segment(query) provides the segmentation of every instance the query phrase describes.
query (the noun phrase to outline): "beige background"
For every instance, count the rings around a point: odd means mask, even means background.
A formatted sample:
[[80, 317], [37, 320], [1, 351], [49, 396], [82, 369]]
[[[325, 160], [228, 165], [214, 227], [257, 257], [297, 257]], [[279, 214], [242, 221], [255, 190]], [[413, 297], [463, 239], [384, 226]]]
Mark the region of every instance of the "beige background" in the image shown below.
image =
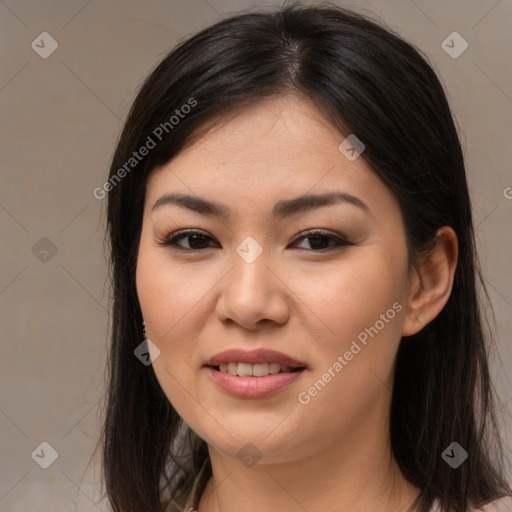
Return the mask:
[[[90, 459], [99, 433], [99, 408], [106, 356], [108, 286], [103, 245], [104, 202], [93, 197], [93, 190], [105, 182], [115, 143], [136, 88], [160, 58], [185, 36], [235, 11], [281, 4], [226, 0], [67, 0], [1, 0], [0, 5], [0, 113], [1, 117], [0, 150], [2, 157], [0, 196], [0, 295], [2, 355], [0, 359], [0, 511], [109, 511], [98, 495], [99, 464]], [[512, 385], [506, 369], [511, 367], [512, 293], [511, 260], [512, 175], [510, 171], [512, 106], [512, 71], [510, 52], [512, 45], [512, 2], [508, 0], [394, 0], [343, 2], [339, 4], [370, 11], [427, 54], [444, 83], [461, 130], [466, 151], [479, 248], [497, 320], [497, 339], [501, 358], [495, 358], [493, 370], [504, 406], [502, 412], [511, 413]], [[45, 440], [58, 452], [58, 457], [48, 469], [41, 468], [30, 455]], [[455, 30], [470, 44], [459, 58], [451, 58], [440, 45]], [[58, 42], [58, 49], [45, 60], [30, 46], [45, 37], [45, 51], [51, 48], [47, 36], [37, 37], [46, 31]], [[50, 451], [38, 448], [39, 460], [48, 460]], [[504, 421], [505, 431], [510, 431], [510, 419]]]

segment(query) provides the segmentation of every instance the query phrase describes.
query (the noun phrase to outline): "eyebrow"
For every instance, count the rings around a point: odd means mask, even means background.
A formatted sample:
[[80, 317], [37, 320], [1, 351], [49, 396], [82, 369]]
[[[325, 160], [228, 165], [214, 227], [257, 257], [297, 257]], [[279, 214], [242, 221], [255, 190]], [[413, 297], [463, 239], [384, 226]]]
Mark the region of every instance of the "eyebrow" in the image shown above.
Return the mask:
[[[327, 206], [342, 203], [350, 204], [371, 215], [371, 212], [367, 204], [357, 197], [344, 192], [336, 191], [317, 195], [311, 194], [304, 195], [291, 199], [278, 201], [274, 206], [272, 214], [275, 219], [280, 219], [300, 213], [304, 213], [318, 207]], [[230, 211], [226, 206], [219, 203], [196, 196], [174, 193], [168, 193], [159, 198], [152, 207], [151, 213], [166, 205], [177, 205], [191, 210], [203, 215], [212, 216], [219, 216], [225, 218], [230, 218]]]

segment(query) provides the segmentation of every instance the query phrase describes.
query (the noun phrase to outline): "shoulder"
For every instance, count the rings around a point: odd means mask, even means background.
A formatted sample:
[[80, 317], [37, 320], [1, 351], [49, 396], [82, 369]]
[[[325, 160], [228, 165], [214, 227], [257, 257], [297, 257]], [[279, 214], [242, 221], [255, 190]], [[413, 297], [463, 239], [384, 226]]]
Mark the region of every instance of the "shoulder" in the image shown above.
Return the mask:
[[512, 512], [512, 496], [508, 496], [492, 501], [478, 509], [475, 509], [475, 512]]
[[[492, 501], [484, 505], [479, 508], [472, 508], [470, 512], [512, 512], [512, 496], [507, 496]], [[430, 512], [439, 512], [440, 509], [438, 500], [436, 500]]]

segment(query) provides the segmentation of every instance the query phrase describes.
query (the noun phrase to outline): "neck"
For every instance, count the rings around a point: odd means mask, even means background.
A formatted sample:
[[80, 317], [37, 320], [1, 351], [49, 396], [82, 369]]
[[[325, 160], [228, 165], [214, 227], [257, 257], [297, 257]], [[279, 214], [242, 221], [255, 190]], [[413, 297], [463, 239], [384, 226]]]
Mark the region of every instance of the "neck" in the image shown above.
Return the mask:
[[384, 512], [409, 511], [420, 490], [406, 481], [391, 453], [388, 430], [382, 428], [384, 418], [370, 418], [351, 429], [346, 429], [352, 433], [318, 450], [318, 446], [300, 446], [302, 457], [289, 458], [285, 461], [263, 463], [264, 457], [254, 466], [248, 467], [235, 458], [227, 456], [210, 446], [209, 450], [212, 467], [212, 477], [207, 484], [199, 503], [198, 512], [253, 512], [261, 510], [268, 512], [294, 511], [323, 512], [330, 509], [339, 512]]

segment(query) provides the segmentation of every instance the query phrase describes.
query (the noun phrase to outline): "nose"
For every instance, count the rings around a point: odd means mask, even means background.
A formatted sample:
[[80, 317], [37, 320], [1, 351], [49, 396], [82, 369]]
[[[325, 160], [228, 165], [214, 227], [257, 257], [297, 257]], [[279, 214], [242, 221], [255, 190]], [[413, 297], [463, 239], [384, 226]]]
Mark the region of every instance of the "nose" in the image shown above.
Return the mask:
[[282, 325], [289, 319], [289, 304], [288, 299], [290, 291], [283, 279], [268, 260], [264, 251], [252, 264], [245, 261], [235, 253], [231, 270], [221, 282], [220, 294], [216, 306], [216, 313], [221, 322], [233, 322], [251, 331], [258, 330], [262, 325], [271, 322]]

